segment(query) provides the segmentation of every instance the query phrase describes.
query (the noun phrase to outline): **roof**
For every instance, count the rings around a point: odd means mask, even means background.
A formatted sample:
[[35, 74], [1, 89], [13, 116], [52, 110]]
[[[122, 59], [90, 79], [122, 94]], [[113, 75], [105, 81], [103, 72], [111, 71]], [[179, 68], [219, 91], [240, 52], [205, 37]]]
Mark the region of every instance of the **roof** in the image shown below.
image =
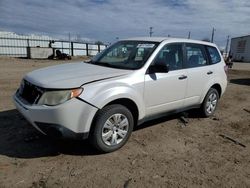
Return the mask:
[[162, 42], [164, 40], [170, 39], [167, 37], [132, 37], [134, 38], [129, 38], [124, 40], [130, 40], [143, 41], [158, 42]]
[[142, 41], [159, 42], [165, 41], [174, 42], [185, 42], [196, 43], [208, 45], [213, 45], [213, 46], [216, 44], [209, 42], [204, 41], [189, 39], [183, 38], [179, 38], [163, 37], [136, 37], [132, 38], [124, 39], [125, 40], [129, 40]]

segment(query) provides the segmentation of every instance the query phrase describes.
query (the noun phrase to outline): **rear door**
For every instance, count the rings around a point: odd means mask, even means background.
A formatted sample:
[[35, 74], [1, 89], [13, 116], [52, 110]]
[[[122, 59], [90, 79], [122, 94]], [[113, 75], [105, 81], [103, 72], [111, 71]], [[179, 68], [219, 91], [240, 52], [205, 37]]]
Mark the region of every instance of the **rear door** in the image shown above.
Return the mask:
[[171, 43], [173, 44], [168, 44], [163, 47], [158, 54], [152, 64], [156, 64], [157, 63], [161, 64], [165, 64], [169, 66], [169, 72], [165, 73], [159, 73], [147, 74], [146, 72], [145, 79], [145, 83], [144, 98], [146, 106], [146, 115], [151, 115], [168, 111], [174, 110], [182, 107], [186, 89], [187, 81], [186, 71], [183, 67], [183, 43]]
[[213, 75], [214, 78], [218, 78], [218, 77], [220, 78], [223, 74], [224, 76], [224, 80], [226, 75], [225, 76], [224, 66], [226, 65], [222, 64], [221, 63], [222, 59], [219, 53], [221, 53], [217, 50], [218, 49], [212, 46], [206, 46], [208, 56], [210, 61], [210, 65], [209, 69], [212, 73], [210, 74]]
[[185, 43], [184, 52], [185, 50], [185, 58], [184, 65], [187, 71], [188, 80], [186, 93], [184, 105], [185, 107], [193, 105], [196, 105], [200, 103], [201, 97], [208, 83], [212, 78], [213, 70], [210, 70], [211, 68], [209, 64], [209, 59], [206, 52], [206, 48], [204, 45], [198, 44], [189, 43]]

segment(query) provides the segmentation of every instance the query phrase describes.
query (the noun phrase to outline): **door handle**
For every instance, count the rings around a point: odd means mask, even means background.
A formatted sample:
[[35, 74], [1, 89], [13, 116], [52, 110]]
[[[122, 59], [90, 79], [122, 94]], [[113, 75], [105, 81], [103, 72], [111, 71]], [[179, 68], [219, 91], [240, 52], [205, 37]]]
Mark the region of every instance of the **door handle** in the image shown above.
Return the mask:
[[186, 79], [188, 77], [185, 75], [180, 76], [178, 79], [181, 80]]
[[213, 73], [214, 72], [211, 71], [207, 72], [208, 75], [213, 74]]

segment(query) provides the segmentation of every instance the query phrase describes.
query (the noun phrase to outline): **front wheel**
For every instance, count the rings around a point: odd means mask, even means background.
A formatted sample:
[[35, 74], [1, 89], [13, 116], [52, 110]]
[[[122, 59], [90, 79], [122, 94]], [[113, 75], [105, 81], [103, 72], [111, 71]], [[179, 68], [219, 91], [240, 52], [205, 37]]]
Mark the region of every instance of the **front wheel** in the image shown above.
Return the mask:
[[134, 120], [132, 115], [130, 111], [125, 106], [117, 104], [113, 104], [115, 105], [109, 105], [105, 107], [98, 112], [93, 125], [93, 130], [91, 134], [91, 142], [95, 148], [102, 152], [111, 152], [116, 150], [120, 148], [126, 143], [132, 132], [134, 125]]
[[204, 100], [200, 109], [202, 116], [207, 117], [212, 116], [214, 113], [216, 109], [219, 98], [219, 95], [217, 90], [213, 88], [210, 88]]

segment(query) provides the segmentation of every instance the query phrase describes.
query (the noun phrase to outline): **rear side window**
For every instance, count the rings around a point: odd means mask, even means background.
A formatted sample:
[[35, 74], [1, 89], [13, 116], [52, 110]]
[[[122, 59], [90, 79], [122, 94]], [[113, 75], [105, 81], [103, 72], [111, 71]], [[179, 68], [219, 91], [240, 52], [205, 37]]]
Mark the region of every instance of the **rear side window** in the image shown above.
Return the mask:
[[211, 64], [215, 64], [221, 61], [221, 59], [220, 55], [218, 51], [215, 47], [207, 46], [207, 49], [211, 60]]
[[203, 45], [195, 44], [186, 44], [186, 58], [187, 56], [186, 66], [187, 68], [191, 68], [204, 66], [208, 64], [208, 62], [205, 51], [205, 47]]

